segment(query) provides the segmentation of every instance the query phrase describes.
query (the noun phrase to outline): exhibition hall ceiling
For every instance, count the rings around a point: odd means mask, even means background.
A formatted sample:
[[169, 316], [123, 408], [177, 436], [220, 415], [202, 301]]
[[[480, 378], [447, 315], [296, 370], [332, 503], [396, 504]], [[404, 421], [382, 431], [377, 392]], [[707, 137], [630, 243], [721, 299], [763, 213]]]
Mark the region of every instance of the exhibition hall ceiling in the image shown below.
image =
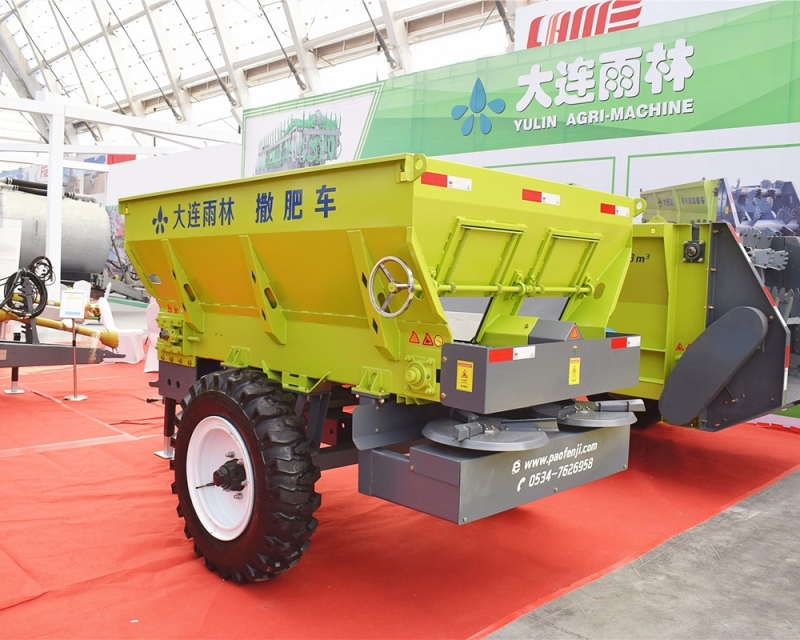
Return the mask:
[[[231, 131], [240, 130], [242, 110], [355, 86], [403, 74], [513, 50], [513, 22], [515, 9], [528, 1], [415, 0], [0, 0], [0, 95], [33, 98], [42, 90], [123, 114]], [[161, 140], [84, 122], [67, 122], [67, 142], [82, 144], [166, 144]], [[47, 130], [38, 119], [7, 108], [0, 110], [0, 140], [41, 142], [47, 140]]]

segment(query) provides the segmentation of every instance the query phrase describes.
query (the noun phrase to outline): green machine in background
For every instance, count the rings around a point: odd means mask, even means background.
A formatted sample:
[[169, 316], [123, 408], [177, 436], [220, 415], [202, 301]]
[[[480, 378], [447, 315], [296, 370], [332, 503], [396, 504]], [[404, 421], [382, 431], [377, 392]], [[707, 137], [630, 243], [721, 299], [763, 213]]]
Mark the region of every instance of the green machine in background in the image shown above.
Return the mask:
[[633, 249], [630, 268], [610, 326], [615, 329], [636, 332], [642, 336], [642, 355], [639, 385], [618, 392], [645, 398], [650, 419], [694, 426], [704, 430], [718, 430], [800, 402], [800, 306], [793, 305], [800, 292], [800, 239], [794, 235], [797, 198], [791, 183], [765, 181], [755, 186], [733, 186], [723, 178], [660, 188], [640, 193], [647, 204], [642, 225], [634, 225]]
[[662, 415], [668, 422], [714, 431], [767, 414], [800, 401], [800, 380], [790, 373], [791, 329], [733, 227], [726, 222], [703, 222], [695, 224], [669, 223], [657, 216], [634, 226], [632, 261], [616, 308], [609, 321], [613, 329], [642, 335], [640, 383], [618, 393], [652, 400], [649, 407], [655, 420]]
[[629, 427], [642, 401], [575, 402], [574, 398], [635, 386], [639, 369], [639, 335], [606, 332], [631, 262], [632, 218], [644, 209], [644, 201], [409, 154], [307, 169], [128, 199], [119, 204], [126, 219], [126, 250], [149, 292], [159, 300], [159, 391], [165, 399], [165, 435], [174, 449], [175, 491], [187, 534], [210, 569], [239, 582], [269, 579], [295, 564], [308, 548], [320, 499], [314, 487], [321, 469], [358, 463], [359, 491], [463, 524], [623, 470], [627, 465]]

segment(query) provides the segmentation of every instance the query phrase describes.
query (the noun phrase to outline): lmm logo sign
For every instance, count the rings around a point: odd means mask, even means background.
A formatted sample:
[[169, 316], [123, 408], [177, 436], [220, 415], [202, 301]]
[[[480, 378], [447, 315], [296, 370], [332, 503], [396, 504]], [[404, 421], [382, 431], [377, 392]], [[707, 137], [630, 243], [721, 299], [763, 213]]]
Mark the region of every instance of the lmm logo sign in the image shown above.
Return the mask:
[[528, 35], [527, 48], [533, 48], [633, 28], [638, 27], [642, 0], [606, 0], [606, 1], [577, 8], [573, 10], [556, 12], [548, 16], [537, 16], [531, 23]]

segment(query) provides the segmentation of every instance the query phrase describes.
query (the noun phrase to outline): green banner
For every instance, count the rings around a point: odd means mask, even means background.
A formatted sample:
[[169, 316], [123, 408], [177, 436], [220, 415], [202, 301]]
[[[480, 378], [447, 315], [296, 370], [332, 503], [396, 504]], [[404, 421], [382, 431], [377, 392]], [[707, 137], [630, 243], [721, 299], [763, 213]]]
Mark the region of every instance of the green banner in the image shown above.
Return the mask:
[[[698, 16], [504, 55], [403, 76], [372, 85], [378, 100], [365, 124], [364, 137], [355, 157], [370, 157], [406, 151], [440, 155], [637, 136], [800, 122], [800, 2], [784, 0]], [[325, 96], [273, 106], [269, 111], [296, 110]], [[364, 87], [328, 96], [339, 100], [368, 88]]]

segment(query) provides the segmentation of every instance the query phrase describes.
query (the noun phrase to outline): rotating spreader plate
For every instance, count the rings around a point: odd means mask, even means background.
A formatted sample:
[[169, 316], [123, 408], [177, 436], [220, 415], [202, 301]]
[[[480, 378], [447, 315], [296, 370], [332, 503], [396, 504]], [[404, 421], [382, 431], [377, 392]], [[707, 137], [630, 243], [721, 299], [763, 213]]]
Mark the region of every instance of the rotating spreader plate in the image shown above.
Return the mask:
[[[485, 451], [519, 451], [539, 448], [548, 444], [549, 440], [547, 433], [536, 427], [534, 421], [517, 422], [485, 421], [465, 422], [450, 418], [441, 418], [429, 422], [422, 432], [425, 437], [435, 442], [456, 447]], [[552, 421], [547, 421], [549, 427]], [[553, 420], [551, 426], [556, 426]]]

